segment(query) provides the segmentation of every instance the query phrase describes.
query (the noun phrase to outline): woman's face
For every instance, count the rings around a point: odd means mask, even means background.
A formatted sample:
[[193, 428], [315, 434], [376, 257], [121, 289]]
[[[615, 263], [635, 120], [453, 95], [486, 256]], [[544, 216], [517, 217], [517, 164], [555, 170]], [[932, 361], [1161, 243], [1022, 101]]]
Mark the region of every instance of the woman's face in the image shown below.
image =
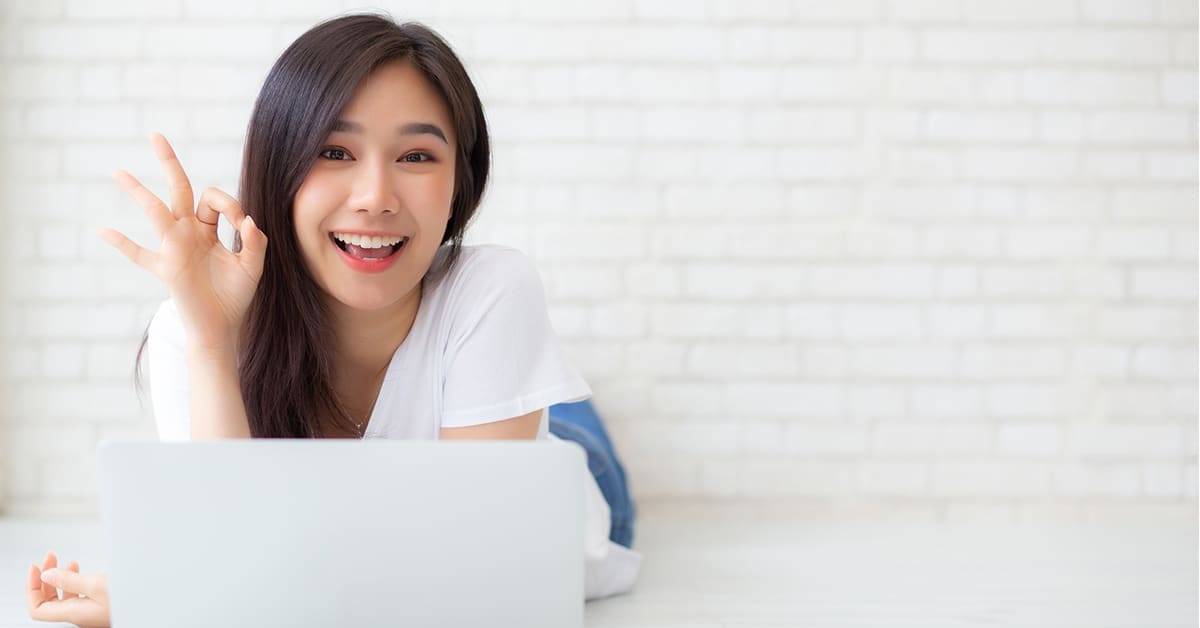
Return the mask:
[[[441, 243], [449, 219], [454, 186], [456, 142], [447, 108], [436, 88], [409, 62], [394, 62], [380, 67], [365, 79], [338, 118], [338, 124], [322, 146], [322, 152], [300, 186], [294, 201], [294, 222], [299, 245], [310, 274], [326, 294], [349, 307], [361, 310], [375, 310], [395, 305], [419, 285]], [[403, 238], [402, 244], [388, 245]]]

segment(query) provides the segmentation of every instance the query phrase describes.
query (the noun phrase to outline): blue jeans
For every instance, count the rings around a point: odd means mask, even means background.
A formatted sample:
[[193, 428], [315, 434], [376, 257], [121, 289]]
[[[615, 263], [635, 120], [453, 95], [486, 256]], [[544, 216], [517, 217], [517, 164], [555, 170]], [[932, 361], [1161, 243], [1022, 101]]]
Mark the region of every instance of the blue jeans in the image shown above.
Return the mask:
[[586, 450], [587, 464], [610, 508], [611, 520], [610, 540], [628, 548], [632, 547], [634, 530], [635, 508], [629, 493], [627, 479], [604, 427], [590, 400], [574, 403], [556, 404], [549, 407], [549, 431], [560, 438], [578, 443]]

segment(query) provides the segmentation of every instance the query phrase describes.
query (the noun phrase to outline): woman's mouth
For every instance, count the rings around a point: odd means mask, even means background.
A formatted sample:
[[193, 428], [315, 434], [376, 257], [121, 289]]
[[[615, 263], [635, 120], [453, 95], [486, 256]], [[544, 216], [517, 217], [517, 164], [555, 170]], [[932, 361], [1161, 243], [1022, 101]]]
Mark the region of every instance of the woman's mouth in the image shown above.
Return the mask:
[[329, 238], [339, 251], [339, 256], [354, 270], [362, 272], [380, 272], [390, 266], [405, 248], [409, 239], [408, 237], [376, 238], [340, 233], [330, 233]]

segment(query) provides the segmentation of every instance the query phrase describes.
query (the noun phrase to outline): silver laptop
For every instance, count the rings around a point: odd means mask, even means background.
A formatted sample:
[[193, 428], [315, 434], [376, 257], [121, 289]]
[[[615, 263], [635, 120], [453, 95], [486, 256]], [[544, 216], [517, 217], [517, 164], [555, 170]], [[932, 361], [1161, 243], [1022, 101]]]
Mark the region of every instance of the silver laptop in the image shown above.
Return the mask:
[[568, 441], [429, 441], [261, 440], [182, 443], [104, 441], [97, 452], [101, 520], [110, 546], [110, 600], [113, 624], [124, 628], [177, 627], [358, 626], [582, 628], [584, 603], [584, 449]]

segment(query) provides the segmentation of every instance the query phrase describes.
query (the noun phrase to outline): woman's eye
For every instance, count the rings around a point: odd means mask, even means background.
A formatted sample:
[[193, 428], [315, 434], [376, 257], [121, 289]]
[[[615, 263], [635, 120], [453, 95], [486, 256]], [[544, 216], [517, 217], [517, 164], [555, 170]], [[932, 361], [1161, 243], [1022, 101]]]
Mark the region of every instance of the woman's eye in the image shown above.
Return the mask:
[[[434, 161], [433, 157], [425, 153], [415, 152], [404, 156], [401, 160], [411, 163], [425, 163]], [[413, 157], [415, 156], [421, 156], [426, 157], [426, 159], [420, 160], [410, 160], [409, 157]]]
[[320, 156], [333, 160], [343, 160], [348, 159], [348, 154], [345, 150], [336, 148], [329, 148], [324, 150], [320, 154]]

